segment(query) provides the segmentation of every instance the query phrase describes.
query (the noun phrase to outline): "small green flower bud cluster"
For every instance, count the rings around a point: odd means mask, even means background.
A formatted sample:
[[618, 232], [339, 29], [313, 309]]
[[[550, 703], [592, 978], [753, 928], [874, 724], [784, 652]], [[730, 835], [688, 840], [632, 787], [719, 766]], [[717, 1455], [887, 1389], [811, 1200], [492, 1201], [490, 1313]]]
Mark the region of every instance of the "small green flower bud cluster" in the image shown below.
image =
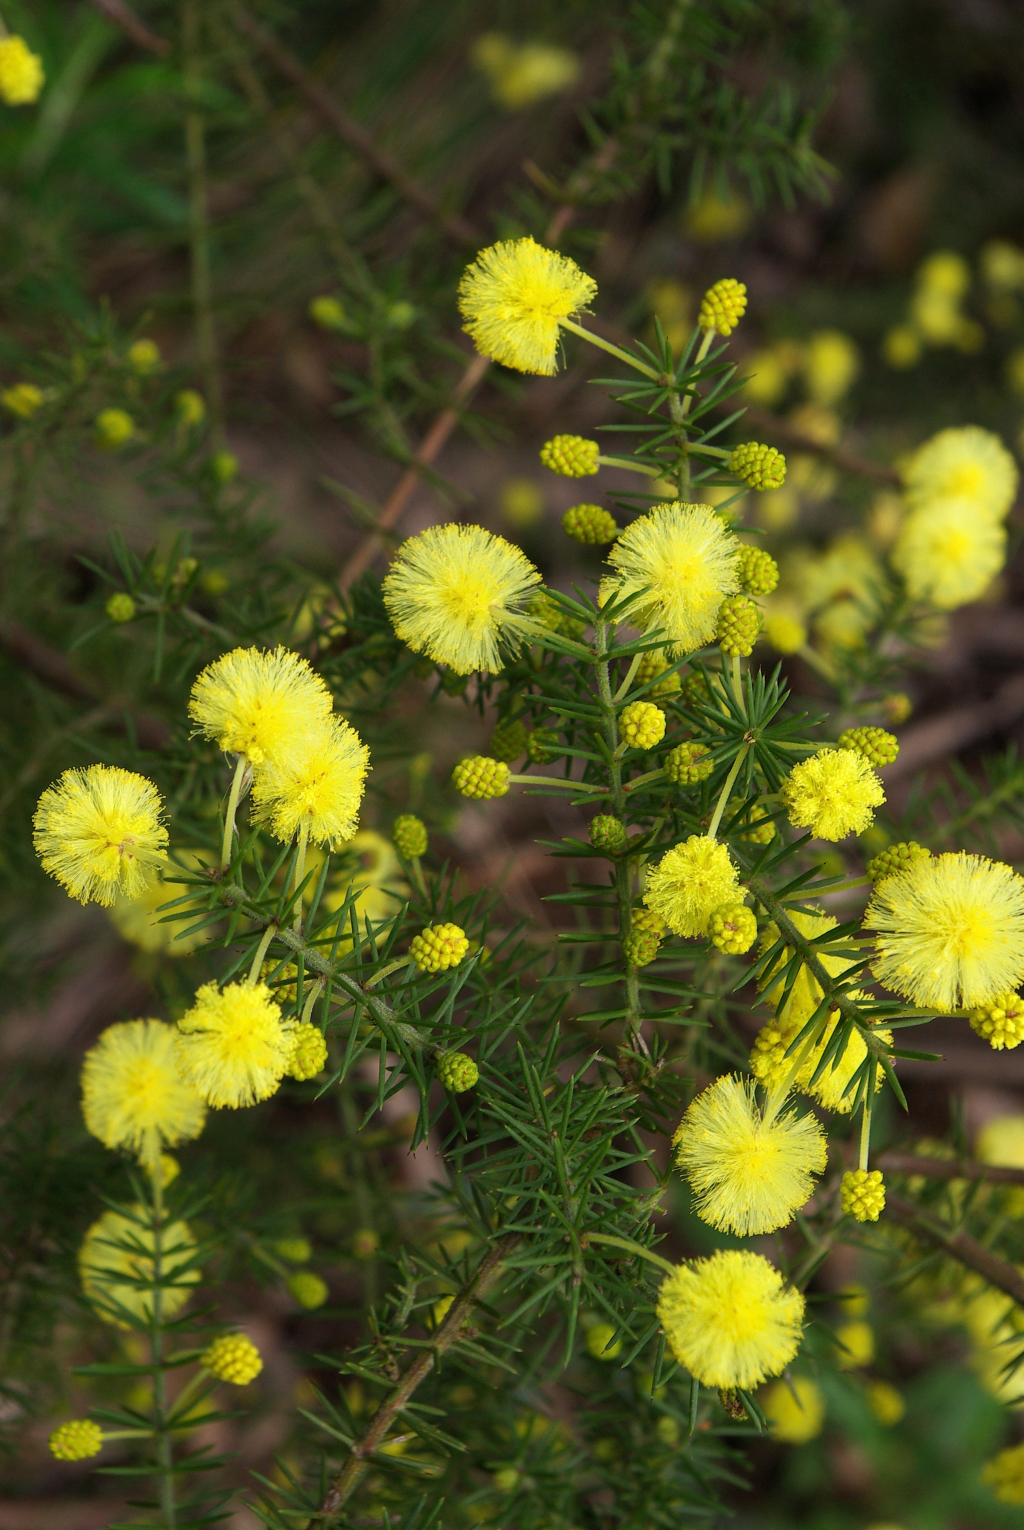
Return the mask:
[[930, 857], [931, 851], [914, 841], [897, 843], [888, 847], [867, 862], [866, 870], [873, 883], [877, 883], [887, 877], [906, 869], [916, 860]]
[[622, 943], [624, 957], [628, 965], [640, 969], [650, 964], [657, 955], [665, 926], [648, 910], [642, 907], [633, 909], [631, 913], [631, 930]]
[[311, 1258], [312, 1250], [309, 1242], [304, 1236], [293, 1236], [276, 1240], [273, 1246], [274, 1253], [280, 1258], [294, 1264], [304, 1264]]
[[899, 753], [899, 744], [894, 735], [877, 726], [863, 726], [844, 730], [839, 736], [838, 747], [856, 751], [875, 767], [883, 766], [893, 762]]
[[724, 337], [730, 334], [744, 314], [747, 305], [746, 286], [733, 278], [723, 278], [711, 286], [705, 293], [700, 306], [698, 321], [700, 328], [706, 332], [715, 331]]
[[476, 1062], [467, 1054], [459, 1052], [445, 1052], [437, 1059], [437, 1076], [439, 1081], [447, 1091], [457, 1094], [465, 1092], [477, 1085], [479, 1072]]
[[741, 587], [749, 595], [762, 596], [772, 593], [777, 587], [779, 580], [779, 569], [775, 560], [766, 550], [746, 544], [741, 544], [737, 564], [737, 573]]
[[776, 824], [758, 804], [751, 809], [749, 816], [751, 827], [740, 833], [738, 837], [743, 841], [761, 844], [768, 844], [776, 835]]
[[757, 935], [757, 921], [752, 911], [743, 904], [729, 904], [721, 907], [713, 914], [709, 923], [709, 936], [716, 948], [726, 954], [742, 954], [749, 950]]
[[705, 745], [689, 740], [673, 748], [665, 757], [664, 766], [666, 776], [675, 785], [695, 785], [710, 776], [713, 768], [712, 762], [706, 758], [707, 752]]
[[718, 615], [717, 635], [721, 652], [732, 657], [746, 657], [750, 655], [761, 629], [761, 614], [759, 608], [746, 595], [734, 595], [723, 599]]
[[602, 546], [615, 540], [619, 532], [619, 527], [613, 516], [602, 507], [592, 504], [580, 504], [567, 510], [562, 517], [562, 527], [567, 535], [583, 545]]
[[426, 852], [428, 844], [428, 835], [426, 827], [420, 818], [411, 814], [403, 814], [395, 819], [392, 829], [392, 841], [399, 854], [406, 859], [412, 859], [421, 856]]
[[561, 434], [554, 437], [541, 448], [540, 457], [542, 464], [559, 475], [576, 478], [596, 474], [598, 470], [599, 443], [576, 435]]
[[105, 605], [105, 613], [111, 621], [117, 624], [122, 624], [132, 621], [136, 613], [136, 604], [132, 597], [124, 592], [116, 592], [109, 597]]
[[859, 1222], [877, 1221], [885, 1205], [885, 1190], [882, 1172], [858, 1169], [844, 1173], [841, 1183], [841, 1202], [843, 1213], [851, 1216]]
[[443, 923], [425, 928], [410, 942], [410, 955], [419, 970], [431, 973], [447, 970], [459, 965], [468, 952], [469, 943], [464, 931], [454, 923]]
[[91, 1420], [80, 1419], [66, 1422], [52, 1432], [48, 1442], [50, 1451], [57, 1460], [74, 1461], [88, 1459], [99, 1453], [105, 1440], [100, 1426]]
[[327, 1059], [327, 1045], [323, 1034], [318, 1027], [309, 1022], [301, 1022], [293, 1032], [294, 1044], [291, 1061], [288, 1071], [295, 1080], [302, 1081], [314, 1078], [322, 1071]]
[[640, 700], [624, 708], [619, 718], [619, 729], [622, 739], [633, 747], [644, 750], [653, 749], [664, 737], [666, 726], [665, 712], [652, 703]]
[[507, 764], [488, 757], [474, 756], [459, 763], [454, 769], [451, 780], [456, 791], [467, 798], [483, 800], [501, 797], [509, 791], [508, 779], [509, 773]]
[[287, 1279], [287, 1288], [292, 1297], [299, 1305], [308, 1310], [313, 1310], [322, 1306], [328, 1300], [329, 1290], [323, 1279], [311, 1271], [297, 1271]]
[[95, 442], [101, 449], [114, 451], [127, 444], [136, 435], [136, 427], [133, 419], [125, 410], [110, 408], [100, 412], [95, 421]]
[[761, 491], [778, 489], [784, 483], [786, 474], [786, 461], [784, 455], [776, 449], [756, 442], [747, 442], [736, 447], [730, 456], [728, 465], [733, 474], [750, 488]]
[[528, 730], [521, 718], [501, 723], [495, 728], [490, 741], [491, 755], [495, 760], [509, 764], [521, 758], [526, 752], [528, 737]]
[[620, 855], [627, 847], [627, 829], [620, 819], [609, 815], [599, 815], [592, 820], [590, 826], [590, 842], [594, 848], [610, 856]]
[[888, 721], [894, 726], [899, 726], [910, 717], [913, 707], [912, 701], [906, 693], [898, 692], [891, 692], [882, 697], [882, 706]]
[[219, 450], [211, 455], [208, 465], [211, 474], [215, 481], [222, 486], [231, 483], [237, 475], [239, 468], [238, 458], [232, 453], [226, 450]]
[[684, 704], [692, 708], [698, 706], [707, 706], [711, 704], [713, 699], [710, 687], [704, 674], [695, 670], [686, 675], [682, 685], [682, 695]]
[[248, 1337], [242, 1334], [231, 1334], [215, 1339], [200, 1356], [200, 1364], [218, 1379], [238, 1386], [248, 1385], [263, 1369], [263, 1361], [257, 1348]]
[[668, 662], [660, 651], [653, 650], [642, 655], [635, 677], [635, 682], [638, 687], [645, 686], [658, 677], [664, 675], [664, 679], [658, 681], [647, 694], [652, 698], [668, 698], [679, 694], [682, 688], [681, 677], [676, 669], [669, 670]]
[[1012, 990], [995, 995], [988, 1003], [970, 1011], [968, 1018], [973, 1031], [991, 1044], [993, 1050], [1014, 1049], [1024, 1038], [1024, 999]]
[[557, 757], [560, 752], [558, 735], [555, 730], [544, 728], [537, 728], [530, 733], [527, 742], [527, 753], [529, 760], [533, 763], [545, 763]]

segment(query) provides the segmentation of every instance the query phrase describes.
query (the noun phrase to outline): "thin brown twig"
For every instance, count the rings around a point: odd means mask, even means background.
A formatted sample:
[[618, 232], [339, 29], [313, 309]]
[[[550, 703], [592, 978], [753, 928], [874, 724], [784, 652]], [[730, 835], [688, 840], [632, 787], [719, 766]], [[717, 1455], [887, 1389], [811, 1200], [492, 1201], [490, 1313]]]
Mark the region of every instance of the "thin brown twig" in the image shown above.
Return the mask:
[[1012, 1264], [996, 1255], [964, 1231], [953, 1231], [923, 1212], [911, 1202], [887, 1192], [886, 1215], [918, 1238], [941, 1250], [980, 1275], [993, 1286], [1002, 1291], [1020, 1305], [1024, 1306], [1024, 1276]]
[[350, 1456], [329, 1490], [316, 1518], [328, 1522], [336, 1516], [355, 1490], [395, 1420], [420, 1385], [434, 1368], [440, 1356], [465, 1335], [471, 1320], [474, 1307], [481, 1302], [500, 1277], [505, 1262], [519, 1241], [517, 1236], [511, 1235], [499, 1241], [485, 1257], [474, 1276], [456, 1298], [434, 1338], [430, 1350], [424, 1350], [399, 1380], [392, 1394], [381, 1405], [360, 1439], [350, 1447]]
[[1024, 1185], [1024, 1169], [984, 1164], [970, 1160], [938, 1159], [893, 1151], [886, 1151], [873, 1160], [873, 1166], [888, 1173], [921, 1176], [927, 1178], [952, 1181], [956, 1179], [1018, 1185]]
[[168, 55], [171, 51], [171, 45], [169, 41], [151, 30], [123, 0], [89, 0], [97, 11], [120, 28], [138, 46], [162, 56]]

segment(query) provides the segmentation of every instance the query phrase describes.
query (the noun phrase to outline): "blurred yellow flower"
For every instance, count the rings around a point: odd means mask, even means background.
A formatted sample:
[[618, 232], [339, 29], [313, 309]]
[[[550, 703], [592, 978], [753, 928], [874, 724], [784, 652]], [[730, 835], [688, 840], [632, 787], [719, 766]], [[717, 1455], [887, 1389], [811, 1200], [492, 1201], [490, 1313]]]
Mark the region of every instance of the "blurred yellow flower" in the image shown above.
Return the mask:
[[787, 1380], [780, 1380], [774, 1383], [759, 1401], [770, 1426], [770, 1432], [774, 1438], [790, 1444], [802, 1444], [818, 1436], [823, 1428], [826, 1412], [825, 1400], [820, 1388], [810, 1377], [797, 1376]]
[[517, 44], [499, 32], [488, 32], [477, 38], [471, 49], [472, 62], [488, 81], [493, 99], [508, 110], [520, 110], [572, 86], [579, 79], [580, 65], [578, 57], [569, 50], [541, 43]]

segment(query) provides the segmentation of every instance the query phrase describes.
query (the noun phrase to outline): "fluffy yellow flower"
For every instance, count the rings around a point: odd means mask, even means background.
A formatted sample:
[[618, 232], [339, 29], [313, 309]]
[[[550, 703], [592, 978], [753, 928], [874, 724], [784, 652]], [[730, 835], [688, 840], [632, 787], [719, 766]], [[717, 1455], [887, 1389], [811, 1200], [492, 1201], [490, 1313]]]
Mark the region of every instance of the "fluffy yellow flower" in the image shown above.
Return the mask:
[[331, 714], [333, 700], [329, 689], [304, 658], [280, 646], [271, 652], [256, 648], [236, 649], [216, 660], [200, 673], [193, 685], [188, 713], [204, 736], [215, 740], [223, 751], [244, 755], [256, 766], [285, 759]]
[[905, 579], [910, 598], [949, 611], [978, 598], [1004, 566], [1006, 555], [1006, 532], [996, 518], [983, 511], [967, 497], [936, 500], [917, 509], [903, 521], [892, 555], [893, 566]]
[[961, 851], [915, 861], [905, 871], [889, 876], [876, 886], [865, 916], [865, 928], [875, 933], [874, 975], [881, 984], [920, 1005], [944, 1010], [985, 1005], [997, 994], [1016, 988], [1024, 976], [1024, 880], [1007, 865]]
[[751, 1389], [770, 1377], [780, 1374], [797, 1354], [805, 1305], [802, 1294], [784, 1285], [781, 1274], [762, 1256], [747, 1251], [727, 1250], [679, 1268], [664, 1280], [657, 1300], [657, 1313], [673, 1356], [702, 1384], [722, 1389]]
[[199, 988], [194, 1004], [177, 1023], [178, 1033], [174, 1045], [175, 1064], [184, 1082], [209, 1105], [218, 1108], [241, 1108], [267, 1098], [276, 1091], [291, 1063], [294, 1043], [294, 1024], [282, 1022], [281, 1011], [265, 984], [231, 983], [222, 990], [212, 981]]
[[721, 905], [741, 901], [736, 869], [724, 844], [704, 836], [691, 835], [685, 842], [672, 848], [648, 875], [644, 901], [653, 914], [666, 926], [680, 936], [706, 935], [710, 918]]
[[982, 1472], [982, 1480], [991, 1487], [996, 1498], [1001, 1502], [1016, 1506], [1024, 1505], [1024, 1443], [1003, 1450], [987, 1463]]
[[0, 38], [0, 97], [11, 106], [30, 104], [37, 100], [45, 80], [45, 76], [41, 58], [30, 50], [22, 37], [15, 35]]
[[[783, 999], [788, 978], [787, 966], [794, 954], [791, 947], [785, 946], [762, 973], [757, 984], [766, 1002], [777, 1011], [776, 1019], [790, 1040], [815, 1012], [823, 996], [822, 988], [807, 966], [801, 965], [788, 996]], [[816, 943], [822, 935], [837, 927], [837, 920], [833, 916], [790, 909], [786, 912], [801, 935]], [[828, 974], [838, 978], [853, 965], [853, 959], [833, 955], [818, 947], [818, 958]], [[765, 927], [760, 946], [762, 953], [770, 949], [779, 938], [779, 929], [773, 922]]]
[[693, 1100], [673, 1137], [677, 1164], [692, 1186], [697, 1214], [715, 1228], [743, 1237], [770, 1232], [787, 1225], [815, 1188], [812, 1176], [823, 1172], [828, 1158], [824, 1133], [813, 1114], [798, 1115], [790, 1108], [768, 1123], [754, 1100], [754, 1083], [734, 1075], [722, 1076]]
[[608, 595], [617, 598], [647, 590], [645, 598], [630, 610], [629, 616], [646, 630], [659, 629], [677, 653], [692, 652], [715, 638], [718, 611], [724, 597], [739, 589], [739, 543], [710, 507], [673, 502], [654, 506], [650, 512], [634, 521], [619, 537], [610, 551], [609, 558], [619, 577], [609, 581]]
[[94, 901], [109, 907], [119, 895], [136, 898], [144, 891], [155, 868], [163, 862], [168, 831], [159, 823], [164, 804], [157, 788], [149, 779], [117, 767], [97, 765], [66, 770], [59, 780], [42, 793], [34, 817], [34, 846], [44, 869], [82, 904]]
[[[187, 893], [188, 887], [170, 879], [181, 875], [181, 870], [169, 859], [137, 897], [117, 898], [109, 907], [109, 917], [121, 938], [146, 953], [161, 954], [175, 958], [186, 956], [210, 939], [209, 929], [197, 931], [182, 939], [176, 938], [177, 931], [187, 928], [187, 922], [176, 923], [164, 922], [160, 909]], [[195, 851], [175, 849], [174, 854], [188, 872], [199, 870], [205, 863]]]
[[[809, 1094], [827, 1109], [844, 1113], [851, 1112], [857, 1090], [848, 1088], [867, 1055], [866, 1044], [859, 1030], [853, 1029], [840, 1056], [832, 1060], [812, 1086], [811, 1080], [840, 1020], [839, 1011], [832, 1011], [822, 1036], [796, 1074], [792, 1086]], [[759, 1032], [751, 1052], [749, 1065], [753, 1076], [768, 1089], [778, 1088], [789, 1075], [798, 1057], [798, 1050], [789, 1054], [789, 1047], [816, 1006], [816, 1000], [799, 1024], [782, 1025], [777, 1017]], [[820, 986], [802, 967], [797, 982], [804, 978], [818, 990], [818, 1002], [821, 996]], [[885, 1042], [892, 1043], [892, 1032], [885, 1027], [876, 1032]], [[876, 1090], [881, 1090], [884, 1074], [879, 1067], [876, 1078]]]
[[814, 401], [827, 407], [834, 405], [845, 396], [857, 375], [860, 365], [860, 355], [856, 343], [842, 331], [830, 330], [817, 331], [810, 336], [804, 354], [804, 366], [808, 394]]
[[516, 44], [501, 33], [489, 32], [478, 37], [472, 48], [473, 63], [487, 77], [494, 101], [510, 110], [520, 110], [549, 95], [558, 93], [574, 83], [579, 76], [580, 65], [577, 56], [567, 50], [540, 43]]
[[172, 1146], [197, 1137], [203, 1128], [206, 1112], [203, 1103], [180, 1079], [174, 1061], [175, 1028], [157, 1019], [142, 1019], [109, 1026], [85, 1056], [81, 1075], [83, 1112], [87, 1129], [109, 1148], [128, 1148], [151, 1165], [155, 1164], [163, 1145]]
[[500, 644], [507, 626], [515, 629], [515, 613], [541, 576], [519, 548], [480, 527], [451, 524], [429, 529], [403, 543], [383, 583], [384, 602], [397, 635], [413, 649], [463, 675], [479, 669], [497, 673], [501, 669]]
[[369, 758], [369, 750], [363, 745], [357, 732], [344, 720], [332, 714], [315, 732], [308, 733], [295, 750], [274, 763], [267, 763], [256, 775], [252, 796], [259, 817], [269, 822], [274, 836], [288, 843], [304, 828], [310, 841], [334, 849], [354, 837]]
[[[137, 1320], [148, 1320], [153, 1310], [153, 1296], [155, 1235], [141, 1206], [126, 1214], [108, 1210], [87, 1231], [77, 1259], [84, 1293], [102, 1317], [125, 1329], [132, 1325], [117, 1311], [120, 1307]], [[185, 1221], [166, 1224], [161, 1232], [161, 1314], [164, 1319], [173, 1317], [188, 1301], [189, 1289], [201, 1279], [199, 1267], [187, 1268], [196, 1253], [196, 1242]]]
[[913, 508], [931, 505], [935, 500], [951, 498], [969, 502], [973, 512], [983, 512], [1000, 520], [1014, 502], [1019, 475], [1015, 461], [998, 436], [977, 426], [949, 428], [939, 432], [918, 448], [904, 468], [903, 476], [907, 500]]
[[560, 321], [584, 310], [597, 293], [597, 284], [569, 258], [528, 238], [502, 241], [481, 251], [464, 273], [459, 286], [459, 309], [465, 321], [464, 331], [469, 334], [480, 353], [511, 368], [533, 374], [552, 375], [556, 372]]
[[802, 1444], [816, 1437], [821, 1433], [826, 1413], [825, 1401], [821, 1390], [810, 1377], [798, 1376], [789, 1381], [781, 1380], [773, 1384], [760, 1400], [763, 1412], [768, 1420], [772, 1436], [789, 1444]]
[[816, 838], [836, 842], [853, 833], [862, 833], [873, 820], [873, 809], [886, 801], [879, 777], [862, 755], [852, 749], [824, 749], [797, 765], [783, 783], [782, 795], [791, 822], [795, 827], [808, 828]]

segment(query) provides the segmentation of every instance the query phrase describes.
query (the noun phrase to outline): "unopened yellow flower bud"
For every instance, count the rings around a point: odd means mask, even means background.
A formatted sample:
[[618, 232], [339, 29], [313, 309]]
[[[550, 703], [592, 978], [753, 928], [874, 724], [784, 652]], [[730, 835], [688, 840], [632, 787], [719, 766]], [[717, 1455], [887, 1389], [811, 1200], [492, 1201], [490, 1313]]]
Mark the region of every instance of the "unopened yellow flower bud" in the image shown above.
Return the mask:
[[732, 278], [722, 278], [705, 292], [699, 312], [698, 324], [705, 332], [716, 331], [723, 336], [728, 336], [736, 326], [745, 312], [747, 305], [747, 290], [745, 285]]
[[23, 419], [28, 419], [41, 407], [45, 400], [44, 392], [34, 384], [23, 382], [14, 385], [0, 393], [0, 403], [11, 413]]
[[100, 412], [95, 421], [95, 440], [97, 446], [104, 450], [116, 450], [130, 441], [137, 434], [133, 418], [126, 411], [116, 408], [109, 408]]
[[631, 746], [639, 749], [648, 750], [654, 748], [664, 736], [666, 727], [665, 713], [652, 703], [642, 701], [631, 704], [624, 708], [619, 718], [619, 728], [622, 739]]
[[896, 737], [880, 727], [863, 726], [844, 730], [839, 736], [838, 743], [840, 748], [853, 749], [859, 753], [872, 765], [878, 767], [891, 763], [898, 757], [899, 745]]
[[239, 1386], [248, 1385], [263, 1369], [263, 1361], [257, 1348], [245, 1334], [223, 1335], [213, 1341], [200, 1356], [200, 1363], [217, 1379]]
[[404, 814], [395, 819], [392, 829], [392, 841], [399, 854], [406, 859], [412, 859], [424, 855], [428, 846], [428, 836], [426, 827], [422, 820], [411, 814]]
[[313, 1310], [323, 1305], [328, 1300], [329, 1290], [322, 1278], [310, 1271], [298, 1271], [287, 1280], [287, 1289], [294, 1299], [303, 1307], [309, 1310]]
[[74, 1461], [88, 1459], [98, 1454], [102, 1447], [104, 1438], [101, 1427], [90, 1419], [67, 1421], [52, 1432], [48, 1442], [51, 1453], [57, 1460]]
[[161, 358], [159, 347], [152, 339], [143, 337], [132, 343], [127, 350], [126, 358], [132, 370], [139, 376], [149, 376], [160, 366]]
[[886, 877], [906, 869], [917, 860], [929, 858], [931, 852], [914, 841], [898, 843], [887, 847], [867, 862], [866, 869], [868, 875], [876, 884]]
[[479, 1071], [476, 1062], [464, 1052], [446, 1052], [437, 1060], [437, 1077], [443, 1088], [452, 1093], [458, 1094], [466, 1092], [477, 1084], [479, 1077]]
[[712, 774], [713, 764], [707, 757], [706, 746], [688, 740], [669, 751], [664, 760], [665, 774], [672, 783], [678, 785], [695, 785]]
[[479, 800], [496, 798], [505, 795], [509, 789], [508, 782], [509, 770], [507, 764], [488, 757], [476, 756], [460, 762], [454, 769], [451, 780], [455, 790], [465, 797]]
[[491, 757], [499, 761], [508, 764], [522, 758], [526, 751], [528, 739], [528, 730], [521, 718], [501, 723], [495, 728], [490, 741]]
[[785, 481], [786, 471], [786, 461], [784, 455], [776, 449], [756, 442], [747, 442], [736, 447], [729, 459], [729, 467], [733, 474], [750, 488], [760, 491], [779, 489]]
[[852, 1216], [859, 1222], [877, 1221], [885, 1205], [885, 1190], [882, 1172], [858, 1169], [844, 1173], [841, 1185], [841, 1203], [844, 1214]]
[[600, 449], [598, 442], [573, 435], [563, 434], [553, 438], [542, 447], [540, 457], [542, 464], [560, 475], [575, 478], [597, 474]]
[[105, 603], [105, 612], [109, 619], [116, 624], [123, 624], [131, 621], [136, 613], [136, 605], [131, 596], [124, 592], [114, 592]]
[[314, 1078], [323, 1070], [328, 1055], [325, 1037], [317, 1026], [309, 1022], [302, 1022], [294, 1029], [294, 1047], [288, 1071], [292, 1078], [302, 1081]]
[[566, 534], [581, 544], [597, 546], [605, 545], [615, 540], [619, 532], [618, 524], [610, 513], [599, 505], [581, 504], [568, 509], [562, 517], [562, 527]]
[[324, 294], [311, 300], [308, 307], [309, 316], [318, 326], [326, 330], [338, 330], [345, 326], [345, 313], [342, 305], [337, 298]]
[[759, 608], [746, 595], [734, 595], [725, 598], [720, 606], [717, 621], [717, 632], [719, 645], [723, 653], [732, 657], [746, 657], [750, 655], [761, 629], [761, 614]]
[[0, 95], [6, 104], [13, 106], [35, 103], [46, 80], [41, 58], [30, 50], [22, 37], [14, 35], [0, 38]]
[[454, 923], [444, 923], [428, 927], [414, 937], [410, 945], [410, 955], [419, 970], [430, 973], [448, 970], [460, 964], [468, 952], [469, 943], [464, 931]]
[[196, 426], [202, 422], [206, 414], [206, 403], [202, 396], [196, 390], [186, 389], [177, 393], [174, 400], [176, 413], [180, 424], [187, 429]]
[[643, 654], [636, 672], [635, 681], [636, 687], [642, 687], [661, 676], [665, 676], [647, 692], [649, 698], [667, 698], [680, 694], [682, 687], [682, 681], [677, 669], [669, 670], [668, 663], [661, 651], [653, 650]]
[[995, 996], [987, 1003], [969, 1012], [969, 1022], [975, 1033], [987, 1040], [994, 1050], [1013, 1049], [1024, 1039], [1024, 1001], [1016, 992], [1008, 991]]
[[710, 939], [717, 949], [727, 954], [741, 954], [749, 950], [757, 936], [757, 921], [752, 911], [741, 903], [722, 905], [711, 917], [708, 929]]
[[747, 594], [762, 596], [772, 593], [777, 587], [779, 579], [779, 568], [773, 557], [764, 549], [741, 543], [737, 563], [737, 573], [741, 587]]

